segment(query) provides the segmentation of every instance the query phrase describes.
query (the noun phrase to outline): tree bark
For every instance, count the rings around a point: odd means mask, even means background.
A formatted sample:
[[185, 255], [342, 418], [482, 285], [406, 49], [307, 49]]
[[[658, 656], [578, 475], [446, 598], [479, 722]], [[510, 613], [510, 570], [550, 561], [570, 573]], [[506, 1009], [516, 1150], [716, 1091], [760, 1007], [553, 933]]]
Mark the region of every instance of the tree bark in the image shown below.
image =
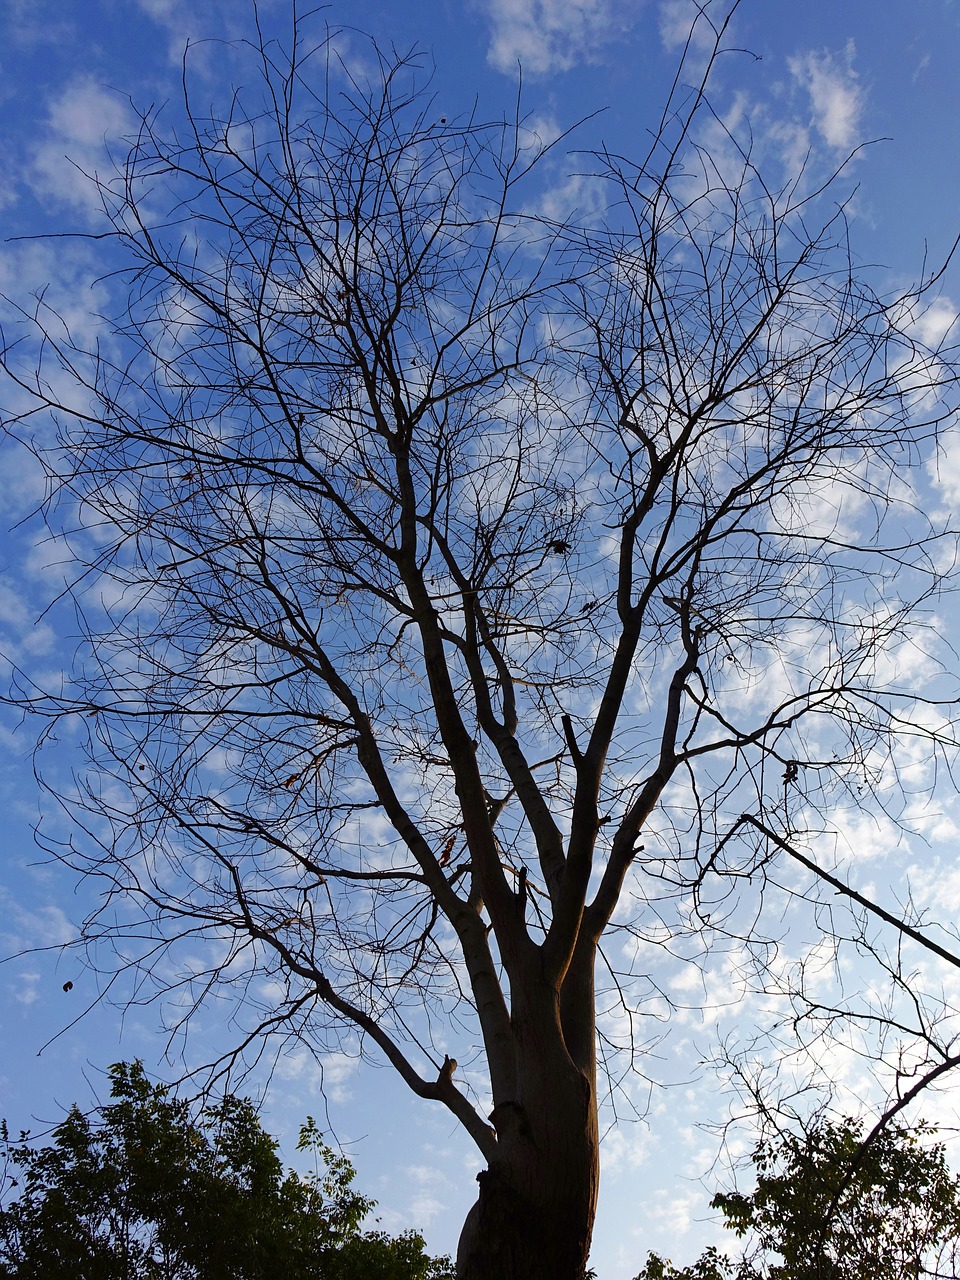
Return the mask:
[[490, 1118], [497, 1131], [499, 1156], [478, 1177], [480, 1195], [465, 1221], [457, 1251], [458, 1280], [583, 1280], [588, 1259], [599, 1185], [599, 1141], [596, 1099], [594, 1016], [591, 962], [584, 971], [568, 973], [563, 994], [515, 1001], [512, 1019], [517, 1045], [517, 1098], [498, 1102]]
[[[536, 1134], [526, 1120], [526, 1108], [516, 1103], [517, 1141], [510, 1144], [510, 1152], [478, 1175], [480, 1196], [468, 1215], [461, 1234], [457, 1258], [458, 1280], [582, 1280], [586, 1270], [600, 1178], [596, 1109], [583, 1088], [579, 1105], [557, 1101], [547, 1084], [545, 1103], [554, 1108], [548, 1124], [538, 1124]], [[503, 1123], [500, 1107], [494, 1114]]]

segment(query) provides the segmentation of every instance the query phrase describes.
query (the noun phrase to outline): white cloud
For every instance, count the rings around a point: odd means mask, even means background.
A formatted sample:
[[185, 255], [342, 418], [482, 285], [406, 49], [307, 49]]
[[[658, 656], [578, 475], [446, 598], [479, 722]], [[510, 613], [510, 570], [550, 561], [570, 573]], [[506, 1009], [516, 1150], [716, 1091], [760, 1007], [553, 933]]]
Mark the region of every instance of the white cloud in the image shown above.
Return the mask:
[[948, 503], [955, 507], [960, 504], [960, 433], [955, 429], [943, 433], [940, 437], [936, 454], [927, 466], [933, 482]]
[[556, 116], [540, 113], [526, 119], [523, 124], [522, 144], [535, 153], [553, 145], [561, 136], [563, 129]]
[[191, 44], [190, 70], [206, 73], [224, 56], [226, 46], [224, 42], [240, 34], [242, 25], [236, 22], [245, 7], [221, 3], [220, 0], [206, 0], [201, 6], [186, 0], [136, 0], [137, 7], [164, 31], [168, 39], [167, 57], [175, 65], [180, 63], [187, 43]]
[[179, 0], [137, 0], [138, 5], [143, 11], [160, 24], [170, 27], [179, 22], [182, 16], [183, 7]]
[[26, 1006], [32, 1005], [40, 998], [39, 985], [42, 977], [40, 973], [33, 971], [19, 973], [16, 978], [17, 989], [14, 993], [14, 998], [17, 1002]]
[[955, 304], [947, 297], [940, 297], [931, 302], [913, 317], [913, 330], [924, 345], [934, 350], [938, 349], [957, 326], [960, 319], [960, 312]]
[[409, 1185], [420, 1188], [412, 1193], [409, 1205], [410, 1219], [424, 1226], [429, 1226], [444, 1213], [446, 1206], [440, 1195], [449, 1183], [448, 1175], [443, 1169], [427, 1165], [409, 1165], [404, 1167], [403, 1173]]
[[492, 29], [488, 59], [493, 66], [508, 74], [515, 74], [519, 63], [525, 73], [544, 74], [567, 70], [579, 62], [594, 60], [601, 49], [615, 39], [635, 21], [639, 5], [626, 3], [622, 0], [487, 0], [488, 14]]
[[701, 6], [693, 0], [663, 0], [660, 6], [659, 23], [661, 39], [666, 49], [673, 50], [680, 49], [690, 41], [693, 48], [703, 51], [712, 49], [715, 37], [715, 30], [710, 21], [703, 19], [700, 10]]
[[21, 904], [22, 893], [0, 885], [0, 916], [2, 923], [0, 934], [0, 948], [5, 956], [9, 957], [36, 949], [66, 947], [76, 936], [76, 931], [63, 911], [56, 905], [44, 905], [31, 908]]
[[41, 198], [70, 206], [79, 212], [92, 216], [100, 212], [101, 202], [94, 176], [106, 178], [113, 172], [108, 146], [130, 132], [132, 121], [131, 113], [120, 96], [88, 77], [72, 81], [49, 107], [45, 136], [35, 149], [28, 174], [28, 181], [35, 194]]
[[79, 38], [75, 21], [60, 0], [5, 0], [5, 11], [4, 37], [8, 45], [23, 48], [32, 48], [49, 45], [65, 47], [76, 46]]
[[28, 656], [35, 657], [49, 653], [54, 649], [56, 638], [54, 631], [48, 623], [36, 620], [39, 609], [33, 608], [27, 601], [23, 590], [19, 583], [0, 582], [0, 649], [5, 659], [21, 662]]
[[849, 42], [840, 58], [825, 50], [819, 53], [811, 51], [790, 59], [788, 64], [794, 81], [808, 92], [813, 116], [813, 124], [828, 145], [839, 150], [849, 150], [862, 140], [861, 119], [864, 102], [863, 92], [852, 64], [855, 51], [853, 43]]
[[16, 172], [17, 166], [12, 149], [4, 145], [0, 151], [0, 210], [11, 207], [17, 202], [19, 195], [17, 188]]
[[609, 187], [600, 179], [588, 175], [576, 174], [568, 177], [543, 191], [536, 204], [536, 211], [542, 216], [557, 223], [566, 223], [575, 221], [579, 224], [586, 222], [595, 223], [607, 209], [609, 198]]

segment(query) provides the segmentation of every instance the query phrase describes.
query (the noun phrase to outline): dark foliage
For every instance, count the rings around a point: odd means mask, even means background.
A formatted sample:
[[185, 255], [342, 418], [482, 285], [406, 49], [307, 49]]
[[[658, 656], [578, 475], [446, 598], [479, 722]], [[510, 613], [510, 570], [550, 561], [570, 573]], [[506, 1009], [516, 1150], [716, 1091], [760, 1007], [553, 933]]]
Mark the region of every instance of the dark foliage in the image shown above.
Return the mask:
[[314, 1153], [317, 1171], [305, 1178], [283, 1168], [274, 1139], [264, 1131], [251, 1102], [231, 1096], [198, 1112], [146, 1078], [140, 1063], [113, 1065], [111, 1100], [90, 1117], [74, 1107], [53, 1133], [52, 1145], [39, 1147], [24, 1134], [14, 1143], [3, 1128], [6, 1164], [0, 1220], [0, 1275], [11, 1280], [262, 1280], [444, 1280], [450, 1273], [445, 1261], [429, 1258], [422, 1238], [412, 1231], [395, 1238], [360, 1228], [375, 1203], [352, 1188], [354, 1169], [327, 1146], [311, 1118], [302, 1129], [298, 1148]]
[[722, 1212], [726, 1226], [752, 1245], [736, 1263], [711, 1247], [692, 1265], [681, 1269], [652, 1253], [638, 1280], [913, 1280], [920, 1276], [955, 1277], [960, 1236], [960, 1181], [948, 1167], [943, 1144], [928, 1144], [929, 1131], [923, 1124], [912, 1130], [890, 1124], [864, 1142], [861, 1123], [849, 1120], [840, 1124], [818, 1123], [806, 1133], [760, 1143], [752, 1156], [758, 1182], [753, 1193], [719, 1193], [711, 1203]]

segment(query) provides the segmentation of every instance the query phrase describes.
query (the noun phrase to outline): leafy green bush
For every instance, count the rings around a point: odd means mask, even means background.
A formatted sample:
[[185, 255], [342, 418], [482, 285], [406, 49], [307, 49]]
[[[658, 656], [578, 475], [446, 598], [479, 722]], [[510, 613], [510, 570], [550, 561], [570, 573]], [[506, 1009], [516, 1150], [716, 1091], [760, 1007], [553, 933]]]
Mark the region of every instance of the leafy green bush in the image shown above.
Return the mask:
[[715, 1249], [708, 1249], [694, 1265], [680, 1269], [653, 1253], [638, 1280], [915, 1280], [924, 1275], [955, 1277], [960, 1231], [960, 1181], [948, 1167], [943, 1144], [929, 1144], [932, 1131], [922, 1124], [913, 1130], [889, 1125], [864, 1146], [861, 1123], [849, 1120], [837, 1125], [821, 1123], [804, 1134], [785, 1136], [779, 1144], [761, 1143], [752, 1156], [758, 1183], [752, 1194], [720, 1193], [711, 1203], [723, 1213], [725, 1226], [749, 1241], [749, 1249], [735, 1262]]
[[326, 1146], [312, 1118], [301, 1130], [299, 1149], [313, 1152], [317, 1170], [306, 1178], [283, 1169], [274, 1140], [263, 1130], [251, 1102], [231, 1096], [195, 1115], [163, 1086], [149, 1083], [139, 1062], [111, 1067], [111, 1101], [89, 1117], [74, 1106], [53, 1133], [52, 1145], [37, 1147], [25, 1132], [13, 1143], [4, 1123], [1, 1134], [6, 1160], [0, 1204], [0, 1276], [22, 1280], [269, 1280], [450, 1280], [449, 1261], [429, 1258], [422, 1237], [412, 1231], [393, 1239], [382, 1232], [363, 1232], [360, 1225], [375, 1203], [352, 1188], [355, 1172], [349, 1162]]

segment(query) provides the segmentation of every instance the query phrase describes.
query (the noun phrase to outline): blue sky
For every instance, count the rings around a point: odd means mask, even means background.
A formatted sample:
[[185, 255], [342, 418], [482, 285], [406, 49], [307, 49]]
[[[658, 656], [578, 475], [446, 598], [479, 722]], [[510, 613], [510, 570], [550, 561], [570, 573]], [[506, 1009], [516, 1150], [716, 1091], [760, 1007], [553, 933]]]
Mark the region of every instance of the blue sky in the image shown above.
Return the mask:
[[[757, 147], [773, 185], [807, 152], [819, 170], [839, 163], [860, 143], [871, 143], [849, 165], [854, 250], [877, 280], [898, 284], [917, 277], [926, 252], [936, 261], [960, 232], [960, 5], [950, 0], [742, 0], [729, 42], [741, 49], [722, 58], [712, 92], [716, 110], [731, 123], [750, 118]], [[97, 231], [97, 199], [85, 174], [107, 172], [140, 111], [167, 102], [176, 115], [184, 43], [195, 43], [191, 64], [197, 98], [223, 103], [240, 62], [229, 44], [251, 30], [251, 7], [241, 0], [0, 0], [0, 291], [21, 300], [49, 285], [49, 298], [78, 325], [101, 303], [106, 285], [90, 283], [109, 266], [95, 240], [14, 240], [42, 233]], [[322, 15], [358, 50], [367, 31], [384, 47], [421, 47], [434, 62], [438, 106], [453, 117], [477, 102], [487, 116], [513, 110], [521, 67], [524, 111], [547, 133], [584, 120], [552, 163], [551, 176], [564, 200], [591, 199], [589, 187], [561, 176], [584, 168], [567, 150], [605, 146], [630, 155], [657, 121], [693, 10], [689, 0], [417, 0], [405, 3], [335, 2]], [[74, 1023], [99, 994], [95, 977], [58, 951], [95, 893], [46, 861], [31, 839], [42, 801], [28, 758], [30, 728], [0, 713], [0, 803], [4, 817], [0, 864], [0, 951], [25, 954], [0, 968], [0, 1111], [15, 1129], [57, 1119], [61, 1104], [90, 1102], [110, 1061], [140, 1055], [149, 1070], [173, 1077], [181, 1050], [189, 1060], [229, 1032], [208, 1015], [185, 1046], [160, 1034], [152, 1007], [98, 1005]], [[690, 992], [690, 1013], [632, 1095], [648, 1118], [611, 1127], [604, 1148], [604, 1179], [594, 1258], [601, 1280], [625, 1280], [639, 1269], [648, 1247], [688, 1260], [704, 1237], [710, 1195], [701, 1184], [718, 1149], [712, 1130], [728, 1113], [717, 1080], [698, 1065], [716, 1044], [716, 1028]], [[324, 1104], [317, 1067], [295, 1052], [278, 1062], [267, 1096], [267, 1121], [292, 1153], [296, 1123], [309, 1112], [328, 1119], [360, 1170], [360, 1186], [379, 1198], [386, 1227], [419, 1226], [435, 1251], [453, 1250], [463, 1214], [473, 1198], [475, 1156], [446, 1116], [413, 1099], [389, 1073], [333, 1056], [323, 1064]], [[0, 460], [0, 650], [56, 679], [76, 644], [68, 613], [40, 614], [57, 580], [56, 549], [17, 522], [44, 496], [33, 469], [7, 452]], [[912, 851], [915, 884], [949, 907], [960, 899], [960, 874], [950, 866], [954, 798], [945, 793], [923, 852]], [[881, 835], [866, 826], [849, 837], [880, 882], [902, 874], [885, 866]], [[947, 448], [938, 478], [945, 501], [960, 499], [960, 451]], [[266, 29], [284, 34], [289, 8], [282, 2], [259, 7]], [[943, 307], [948, 314], [960, 288], [955, 266], [945, 276]], [[853, 1099], [870, 1091], [851, 1066], [846, 1081]], [[60, 767], [66, 777], [72, 767], [70, 742], [62, 743]]]

